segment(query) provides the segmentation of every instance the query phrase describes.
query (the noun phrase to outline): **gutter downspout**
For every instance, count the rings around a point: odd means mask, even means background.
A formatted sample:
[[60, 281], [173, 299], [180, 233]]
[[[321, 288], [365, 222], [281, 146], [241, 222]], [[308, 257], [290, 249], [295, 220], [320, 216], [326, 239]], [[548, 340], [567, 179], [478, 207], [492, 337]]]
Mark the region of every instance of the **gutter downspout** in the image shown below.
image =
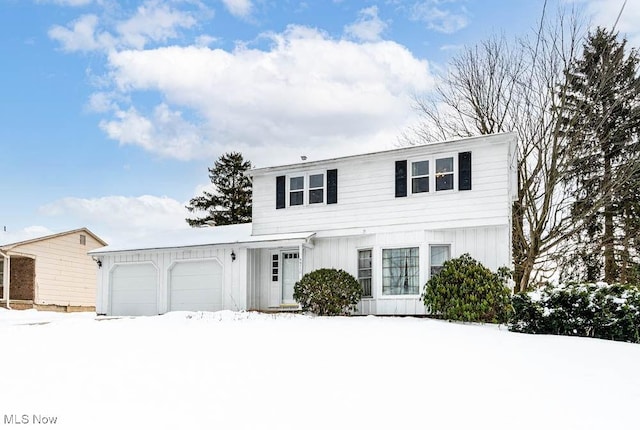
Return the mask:
[[6, 305], [7, 309], [11, 310], [10, 303], [10, 256], [6, 253], [0, 250], [0, 256], [4, 257], [3, 284], [4, 288], [3, 289], [4, 292], [3, 295], [6, 300]]

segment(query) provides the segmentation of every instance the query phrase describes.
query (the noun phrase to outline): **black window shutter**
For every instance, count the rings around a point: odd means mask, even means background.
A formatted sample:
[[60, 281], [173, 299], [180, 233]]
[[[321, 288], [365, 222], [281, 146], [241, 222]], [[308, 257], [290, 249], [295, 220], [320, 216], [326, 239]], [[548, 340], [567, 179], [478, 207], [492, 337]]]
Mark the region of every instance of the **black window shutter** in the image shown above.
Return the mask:
[[403, 197], [407, 196], [407, 160], [395, 161], [395, 197]]
[[327, 204], [336, 204], [337, 200], [338, 182], [337, 169], [331, 169], [327, 171]]
[[286, 208], [285, 201], [286, 197], [285, 190], [286, 179], [285, 176], [277, 176], [276, 179], [276, 209]]
[[458, 189], [461, 190], [472, 190], [472, 181], [471, 152], [460, 152], [458, 155], [459, 182]]

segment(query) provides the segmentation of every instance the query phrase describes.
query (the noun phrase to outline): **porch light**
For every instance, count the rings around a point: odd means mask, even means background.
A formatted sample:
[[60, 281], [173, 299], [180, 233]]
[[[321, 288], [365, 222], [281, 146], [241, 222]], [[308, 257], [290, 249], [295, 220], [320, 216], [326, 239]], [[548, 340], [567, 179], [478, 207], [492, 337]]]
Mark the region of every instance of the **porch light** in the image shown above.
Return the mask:
[[232, 249], [231, 256], [232, 261], [235, 261], [236, 259], [236, 255], [234, 251]]

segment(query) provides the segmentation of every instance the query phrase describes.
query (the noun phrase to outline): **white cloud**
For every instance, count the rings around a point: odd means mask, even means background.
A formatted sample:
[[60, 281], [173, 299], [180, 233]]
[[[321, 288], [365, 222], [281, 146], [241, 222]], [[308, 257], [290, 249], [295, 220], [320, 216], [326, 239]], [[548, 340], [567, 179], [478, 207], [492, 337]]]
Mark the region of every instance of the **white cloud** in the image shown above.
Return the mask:
[[358, 19], [353, 23], [345, 26], [344, 30], [345, 34], [355, 39], [363, 41], [375, 41], [379, 40], [382, 33], [388, 25], [378, 17], [378, 9], [376, 5], [360, 10], [358, 14]]
[[112, 111], [117, 109], [117, 104], [113, 100], [113, 94], [104, 92], [96, 92], [91, 95], [88, 103], [87, 104], [87, 109], [92, 112], [103, 113]]
[[148, 41], [161, 42], [176, 37], [178, 28], [191, 28], [196, 24], [196, 20], [191, 14], [173, 9], [167, 5], [156, 1], [148, 1], [137, 9], [136, 14], [126, 21], [119, 23], [116, 27], [120, 36], [119, 40], [121, 45], [138, 49], [142, 49]]
[[92, 14], [86, 14], [71, 23], [70, 27], [65, 27], [57, 25], [51, 28], [48, 33], [50, 38], [58, 41], [62, 46], [65, 51], [91, 51], [99, 49], [107, 49], [113, 46], [115, 42], [112, 36], [106, 33], [97, 33], [98, 17]]
[[129, 237], [140, 237], [150, 233], [183, 228], [187, 227], [185, 220], [189, 215], [183, 203], [168, 197], [162, 197], [146, 195], [136, 197], [110, 196], [89, 199], [70, 197], [58, 200], [41, 207], [40, 212], [44, 215], [52, 217], [63, 217], [77, 220], [87, 226], [107, 242], [125, 239]]
[[469, 22], [467, 11], [463, 6], [459, 7], [455, 11], [451, 9], [456, 2], [451, 0], [427, 0], [414, 3], [411, 13], [411, 19], [417, 21], [421, 21], [425, 23], [429, 29], [447, 34], [453, 33], [467, 26]]
[[186, 160], [194, 158], [199, 155], [214, 155], [213, 148], [205, 146], [201, 137], [203, 133], [194, 125], [184, 120], [180, 111], [172, 111], [166, 104], [160, 104], [154, 110], [150, 118], [140, 114], [136, 109], [132, 107], [126, 111], [118, 110], [115, 114], [116, 118], [110, 121], [104, 120], [100, 122], [100, 127], [106, 132], [108, 136], [124, 145], [130, 144], [140, 146], [150, 152], [154, 152], [166, 157]]
[[[283, 155], [298, 158], [300, 151], [331, 156], [348, 148], [362, 147], [369, 150], [394, 144], [398, 133], [414, 115], [410, 100], [412, 95], [429, 89], [432, 81], [426, 61], [415, 58], [406, 48], [394, 42], [359, 43], [332, 39], [322, 32], [305, 27], [291, 26], [284, 33], [267, 35], [273, 43], [270, 49], [263, 50], [241, 47], [231, 52], [201, 47], [166, 47], [144, 51], [130, 50], [111, 53], [108, 59], [115, 87], [125, 95], [139, 91], [158, 91], [167, 103], [148, 116], [143, 116], [134, 108], [117, 110], [115, 119], [102, 121], [101, 127], [113, 138], [124, 144], [135, 144], [155, 153], [184, 159], [221, 152], [227, 149], [249, 151], [252, 157], [267, 155], [269, 160], [282, 160]], [[190, 125], [177, 113], [170, 110], [168, 106], [181, 106], [201, 119], [198, 125]]]
[[178, 29], [187, 29], [193, 27], [197, 22], [192, 13], [177, 10], [157, 0], [149, 0], [139, 7], [131, 17], [125, 20], [117, 22], [113, 33], [100, 28], [100, 21], [97, 15], [91, 14], [84, 15], [65, 26], [55, 25], [48, 32], [50, 38], [59, 42], [66, 52], [123, 49], [131, 48], [142, 49], [150, 42], [163, 42], [179, 36]]
[[38, 3], [50, 3], [62, 6], [70, 6], [74, 7], [83, 6], [91, 4], [93, 0], [37, 0]]
[[0, 231], [0, 245], [4, 245], [22, 241], [53, 234], [53, 231], [43, 226], [30, 226], [20, 230], [14, 231], [9, 230], [4, 232], [4, 229]]
[[251, 0], [222, 0], [223, 3], [228, 11], [233, 15], [237, 17], [244, 18], [248, 17], [251, 14], [253, 7]]
[[[593, 24], [602, 26], [609, 29], [613, 28], [619, 13], [624, 3], [624, 0], [586, 0], [586, 9], [588, 14], [592, 19]], [[637, 23], [640, 22], [640, 1], [636, 0], [628, 0], [618, 22], [616, 29], [621, 35], [626, 36], [631, 46], [640, 47], [640, 28]]]
[[205, 47], [210, 46], [215, 43], [218, 42], [219, 39], [213, 36], [207, 35], [200, 35], [196, 38], [195, 43], [195, 45], [201, 47]]

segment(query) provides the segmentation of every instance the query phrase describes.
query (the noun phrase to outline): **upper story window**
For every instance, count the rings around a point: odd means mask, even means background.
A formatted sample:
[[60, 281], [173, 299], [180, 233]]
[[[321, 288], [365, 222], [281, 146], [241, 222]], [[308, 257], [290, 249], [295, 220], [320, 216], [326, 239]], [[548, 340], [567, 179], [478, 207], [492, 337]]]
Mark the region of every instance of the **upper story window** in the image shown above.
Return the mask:
[[309, 176], [309, 204], [323, 203], [324, 199], [324, 174], [313, 174]]
[[429, 191], [429, 160], [425, 161], [419, 161], [411, 163], [411, 187], [412, 193], [421, 193]]
[[453, 157], [448, 157], [446, 158], [436, 159], [436, 171], [435, 175], [436, 181], [436, 191], [450, 190], [454, 190], [454, 161]]
[[282, 209], [293, 206], [306, 206], [326, 203], [327, 205], [338, 204], [338, 169], [329, 169], [325, 171], [318, 171], [306, 173], [299, 172], [291, 175], [283, 175], [275, 177], [276, 183], [276, 209]]
[[424, 159], [410, 160], [395, 160], [395, 198], [416, 194], [445, 191], [466, 191], [472, 189], [472, 153], [468, 151], [449, 155]]
[[80, 240], [79, 238], [80, 244], [81, 245], [86, 245], [86, 236], [82, 234], [80, 234]]
[[290, 199], [289, 202], [290, 206], [301, 205], [304, 203], [304, 176], [300, 176], [296, 177], [289, 177], [290, 181], [289, 194]]

